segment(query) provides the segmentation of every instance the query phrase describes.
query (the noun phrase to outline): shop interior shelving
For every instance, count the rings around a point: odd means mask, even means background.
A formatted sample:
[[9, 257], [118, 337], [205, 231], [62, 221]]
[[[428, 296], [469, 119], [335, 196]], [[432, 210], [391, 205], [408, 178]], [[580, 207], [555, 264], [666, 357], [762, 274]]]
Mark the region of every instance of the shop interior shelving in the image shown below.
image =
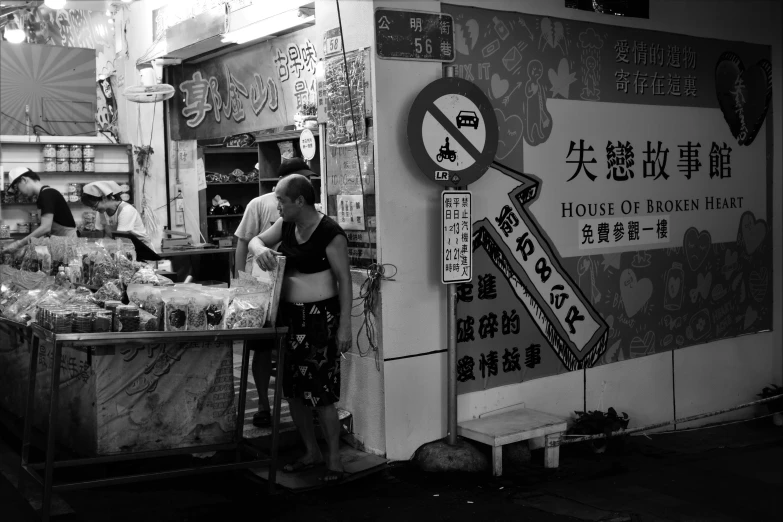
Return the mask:
[[[235, 205], [240, 205], [243, 212], [248, 203], [254, 198], [260, 195], [261, 184], [257, 181], [246, 182], [206, 183], [206, 189], [200, 192], [199, 199], [200, 212], [201, 216], [200, 222], [202, 233], [209, 241], [213, 241], [220, 237], [233, 238], [233, 233], [240, 222], [243, 213], [237, 213], [218, 215], [209, 215], [208, 210], [212, 205], [213, 198], [217, 195]], [[227, 175], [238, 169], [245, 173], [250, 172], [259, 160], [258, 147], [217, 147], [207, 146], [198, 148], [202, 154], [206, 172], [214, 172]]]
[[[27, 167], [39, 174], [44, 183], [66, 194], [69, 184], [74, 183], [84, 184], [99, 180], [109, 180], [128, 185], [129, 202], [133, 203], [133, 194], [134, 190], [132, 149], [130, 145], [111, 143], [104, 137], [43, 136], [0, 135], [0, 165], [2, 165], [3, 186], [7, 187], [7, 174], [11, 169], [21, 166]], [[92, 145], [95, 150], [95, 172], [45, 172], [43, 149], [45, 144]], [[0, 203], [0, 220], [10, 228], [12, 237], [19, 237], [27, 234], [17, 232], [18, 224], [29, 222], [29, 212], [36, 208], [36, 203]], [[68, 201], [78, 226], [82, 220], [82, 213], [89, 209], [78, 201]]]
[[[286, 141], [293, 142], [295, 154], [301, 157], [298, 143], [301, 129], [287, 129], [279, 132], [255, 134], [256, 144], [252, 147], [226, 147], [204, 146], [199, 149], [203, 154], [206, 171], [227, 174], [238, 168], [245, 172], [250, 171], [258, 162], [260, 176], [257, 182], [218, 183], [207, 183], [206, 189], [200, 194], [200, 203], [202, 235], [212, 241], [220, 236], [232, 238], [235, 245], [236, 239], [233, 235], [244, 213], [221, 215], [209, 215], [208, 208], [212, 205], [211, 200], [218, 194], [233, 205], [238, 204], [244, 209], [253, 198], [271, 192], [278, 180], [277, 174], [282, 159], [278, 143]], [[316, 154], [313, 160], [307, 162], [311, 170], [319, 176], [311, 177], [316, 189], [317, 202], [321, 203], [321, 186], [320, 143], [316, 139], [317, 147]], [[319, 136], [319, 129], [312, 129], [314, 135]], [[256, 186], [256, 190], [250, 190], [251, 185]]]

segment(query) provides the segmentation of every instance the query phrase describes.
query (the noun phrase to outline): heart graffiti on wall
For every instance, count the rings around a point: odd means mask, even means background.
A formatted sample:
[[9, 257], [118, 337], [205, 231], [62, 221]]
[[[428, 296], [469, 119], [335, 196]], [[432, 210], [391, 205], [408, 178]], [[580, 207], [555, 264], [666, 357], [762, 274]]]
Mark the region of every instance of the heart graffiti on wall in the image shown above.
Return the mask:
[[742, 61], [734, 52], [725, 52], [720, 56], [716, 65], [715, 76], [717, 96], [720, 107], [733, 136], [737, 139], [739, 145], [750, 145], [761, 128], [768, 110], [772, 92], [772, 73], [770, 61], [761, 60], [746, 70]]

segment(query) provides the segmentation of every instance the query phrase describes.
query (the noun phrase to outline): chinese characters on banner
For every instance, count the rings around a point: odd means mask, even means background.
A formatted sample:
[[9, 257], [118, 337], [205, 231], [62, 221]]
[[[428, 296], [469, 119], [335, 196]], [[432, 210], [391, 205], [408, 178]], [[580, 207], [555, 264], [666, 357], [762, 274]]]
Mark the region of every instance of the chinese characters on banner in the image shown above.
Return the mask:
[[338, 215], [338, 224], [345, 230], [365, 230], [366, 222], [364, 214], [363, 200], [363, 196], [359, 195], [340, 195], [336, 196]]
[[307, 28], [287, 36], [281, 37], [197, 64], [174, 69], [175, 78], [173, 82], [181, 94], [172, 98], [172, 133], [175, 139], [206, 139], [293, 125], [295, 113], [305, 104], [317, 104], [315, 69], [318, 57], [315, 45], [315, 28]]
[[[572, 181], [581, 173], [591, 181], [603, 176], [604, 171], [606, 180], [627, 181], [636, 178], [668, 181], [671, 173], [676, 172], [689, 180], [696, 174], [703, 171], [700, 157], [702, 146], [699, 141], [678, 144], [671, 161], [677, 165], [669, 165], [669, 173], [667, 171], [670, 149], [658, 141], [656, 146], [647, 140], [645, 149], [641, 151], [642, 164], [638, 166], [633, 144], [627, 140], [625, 143], [608, 141], [605, 149], [606, 169], [602, 170], [596, 158], [597, 152], [586, 140], [580, 139], [578, 144], [572, 140], [568, 147], [565, 163], [575, 164], [575, 171], [566, 181]], [[713, 141], [705, 153], [708, 157], [708, 170], [709, 178], [731, 178], [731, 157], [732, 148], [725, 142], [719, 144]]]
[[668, 227], [669, 215], [656, 215], [654, 216], [642, 216], [634, 218], [618, 217], [603, 219], [586, 219], [578, 221], [578, 232], [580, 239], [579, 248], [583, 250], [616, 247], [634, 248], [643, 245], [669, 243]]
[[445, 284], [471, 281], [472, 277], [473, 257], [471, 222], [471, 193], [467, 191], [442, 191], [442, 229], [441, 266], [442, 282]]
[[[493, 168], [473, 185], [474, 281], [461, 287], [458, 315], [459, 394], [771, 329], [772, 323], [772, 163], [768, 151], [774, 141], [769, 113], [772, 82], [769, 46], [702, 38], [589, 22], [444, 4], [443, 9], [454, 18], [457, 75], [473, 82], [489, 96], [499, 124], [499, 144]], [[518, 354], [520, 365], [502, 364]]]

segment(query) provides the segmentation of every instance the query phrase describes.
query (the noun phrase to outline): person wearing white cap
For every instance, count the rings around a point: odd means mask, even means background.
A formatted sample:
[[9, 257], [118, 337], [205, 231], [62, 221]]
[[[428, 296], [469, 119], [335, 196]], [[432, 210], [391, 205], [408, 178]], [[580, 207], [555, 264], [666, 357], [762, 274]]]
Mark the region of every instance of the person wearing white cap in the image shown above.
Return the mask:
[[86, 206], [100, 213], [103, 226], [106, 235], [110, 235], [115, 232], [130, 233], [137, 237], [140, 241], [153, 250], [153, 246], [139, 213], [132, 205], [120, 199], [121, 188], [115, 181], [97, 181], [84, 186], [82, 190], [81, 202]]
[[42, 183], [38, 174], [26, 167], [16, 167], [9, 172], [9, 182], [8, 191], [13, 192], [17, 191], [29, 198], [37, 195], [37, 205], [41, 213], [41, 224], [27, 236], [6, 246], [5, 250], [14, 251], [27, 244], [34, 238], [49, 235], [68, 237], [77, 237], [76, 230], [76, 225], [70, 209], [61, 192]]

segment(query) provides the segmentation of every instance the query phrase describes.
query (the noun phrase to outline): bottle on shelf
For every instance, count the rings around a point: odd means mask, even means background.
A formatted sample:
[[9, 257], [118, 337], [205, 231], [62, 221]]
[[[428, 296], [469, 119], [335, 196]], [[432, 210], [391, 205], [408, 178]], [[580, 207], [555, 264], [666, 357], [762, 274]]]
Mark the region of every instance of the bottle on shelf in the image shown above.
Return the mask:
[[64, 269], [65, 268], [64, 266], [60, 266], [57, 274], [55, 278], [55, 283], [58, 285], [62, 286], [67, 284], [68, 280]]

